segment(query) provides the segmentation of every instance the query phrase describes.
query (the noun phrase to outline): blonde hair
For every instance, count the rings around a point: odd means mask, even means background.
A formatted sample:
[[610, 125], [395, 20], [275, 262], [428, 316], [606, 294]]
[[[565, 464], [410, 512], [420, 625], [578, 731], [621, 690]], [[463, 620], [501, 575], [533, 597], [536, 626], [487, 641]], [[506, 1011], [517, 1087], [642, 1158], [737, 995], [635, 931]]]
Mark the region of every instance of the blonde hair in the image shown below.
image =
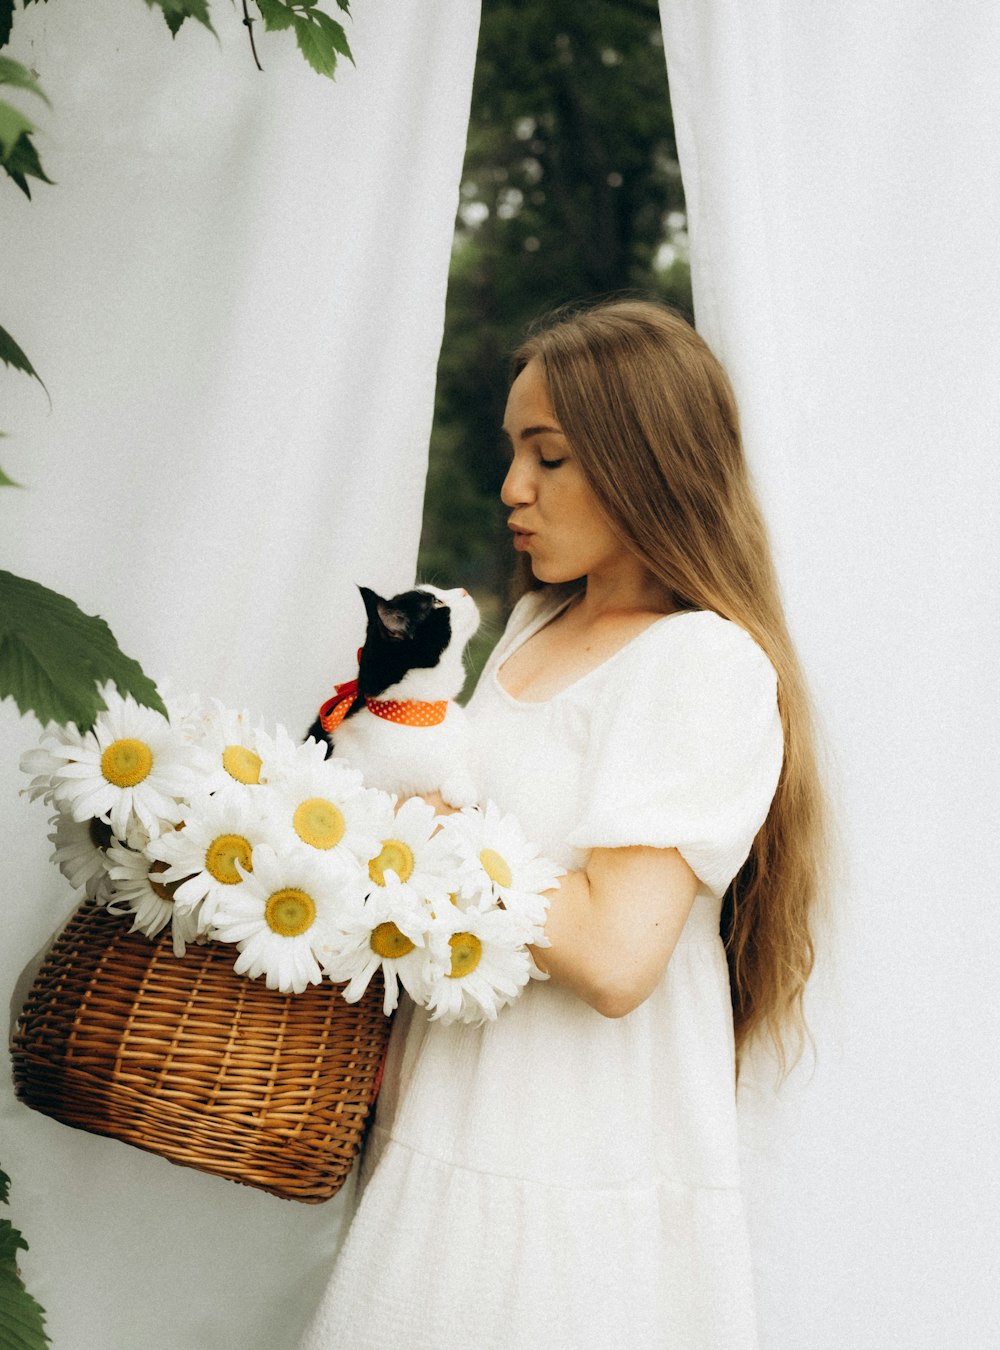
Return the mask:
[[[738, 1054], [757, 1032], [768, 1032], [784, 1066], [786, 1031], [793, 1030], [798, 1051], [804, 1035], [803, 992], [814, 963], [813, 927], [826, 873], [826, 808], [817, 763], [808, 695], [784, 617], [764, 522], [751, 485], [741, 443], [737, 406], [727, 375], [704, 341], [685, 320], [657, 303], [625, 300], [555, 314], [530, 335], [514, 355], [515, 374], [532, 360], [542, 369], [556, 416], [613, 529], [671, 594], [677, 609], [710, 609], [744, 628], [767, 654], [777, 674], [779, 706], [784, 735], [784, 760], [775, 796], [746, 862], [724, 895], [721, 929], [729, 965]], [[537, 584], [522, 574], [521, 591]]]

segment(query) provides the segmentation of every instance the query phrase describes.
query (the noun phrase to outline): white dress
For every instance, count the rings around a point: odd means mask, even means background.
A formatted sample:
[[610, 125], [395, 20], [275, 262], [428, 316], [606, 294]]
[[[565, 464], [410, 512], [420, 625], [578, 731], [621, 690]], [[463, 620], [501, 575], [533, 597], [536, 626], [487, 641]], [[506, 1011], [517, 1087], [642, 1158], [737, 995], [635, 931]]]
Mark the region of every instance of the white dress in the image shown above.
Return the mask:
[[738, 1174], [732, 1018], [726, 959], [719, 933], [720, 897], [746, 857], [770, 804], [783, 756], [774, 671], [746, 632], [711, 612], [681, 612], [655, 622], [607, 661], [546, 702], [520, 703], [500, 686], [496, 672], [512, 651], [553, 617], [568, 597], [554, 588], [521, 600], [470, 701], [482, 794], [519, 818], [530, 838], [568, 869], [584, 865], [588, 848], [642, 844], [679, 849], [701, 881], [698, 896], [666, 972], [649, 999], [624, 1019], [608, 1020], [551, 982], [535, 981], [485, 1029], [434, 1023], [408, 1002], [397, 1017], [354, 1217], [302, 1350], [746, 1350], [756, 1345], [752, 1284]]

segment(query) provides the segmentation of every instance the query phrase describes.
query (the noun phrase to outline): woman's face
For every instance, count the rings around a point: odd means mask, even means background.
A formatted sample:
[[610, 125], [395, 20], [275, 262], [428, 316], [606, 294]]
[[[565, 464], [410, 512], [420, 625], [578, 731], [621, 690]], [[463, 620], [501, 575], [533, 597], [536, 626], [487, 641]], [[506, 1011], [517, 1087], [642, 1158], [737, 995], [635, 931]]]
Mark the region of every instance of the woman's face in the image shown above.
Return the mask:
[[530, 556], [533, 575], [542, 582], [556, 583], [613, 571], [632, 556], [613, 533], [556, 419], [541, 370], [535, 361], [530, 361], [513, 382], [508, 398], [503, 429], [512, 446], [512, 461], [501, 489], [501, 500], [512, 510], [508, 524], [514, 533], [514, 547]]

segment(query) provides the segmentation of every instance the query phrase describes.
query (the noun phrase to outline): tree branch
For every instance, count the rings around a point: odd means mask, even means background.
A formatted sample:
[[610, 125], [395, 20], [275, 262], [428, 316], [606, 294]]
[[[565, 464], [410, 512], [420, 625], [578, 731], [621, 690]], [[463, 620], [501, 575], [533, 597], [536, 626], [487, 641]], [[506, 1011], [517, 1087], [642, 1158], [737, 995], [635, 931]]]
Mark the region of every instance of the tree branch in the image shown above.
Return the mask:
[[259, 60], [255, 44], [253, 29], [253, 25], [256, 21], [249, 15], [247, 0], [242, 0], [243, 14], [244, 12], [243, 24], [247, 27], [254, 61], [258, 70], [263, 72], [263, 68]]

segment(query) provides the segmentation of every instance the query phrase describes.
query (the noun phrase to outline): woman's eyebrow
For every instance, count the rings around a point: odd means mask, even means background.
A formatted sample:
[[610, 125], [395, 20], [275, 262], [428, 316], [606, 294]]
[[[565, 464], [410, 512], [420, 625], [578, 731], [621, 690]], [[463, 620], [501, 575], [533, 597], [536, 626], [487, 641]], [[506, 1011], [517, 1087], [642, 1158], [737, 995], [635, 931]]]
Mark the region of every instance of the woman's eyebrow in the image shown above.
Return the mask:
[[[544, 434], [550, 434], [563, 435], [561, 428], [554, 425], [541, 424], [525, 427], [520, 431], [518, 439], [523, 441], [535, 435]], [[503, 425], [500, 430], [502, 434], [509, 442], [513, 442], [513, 438]]]

